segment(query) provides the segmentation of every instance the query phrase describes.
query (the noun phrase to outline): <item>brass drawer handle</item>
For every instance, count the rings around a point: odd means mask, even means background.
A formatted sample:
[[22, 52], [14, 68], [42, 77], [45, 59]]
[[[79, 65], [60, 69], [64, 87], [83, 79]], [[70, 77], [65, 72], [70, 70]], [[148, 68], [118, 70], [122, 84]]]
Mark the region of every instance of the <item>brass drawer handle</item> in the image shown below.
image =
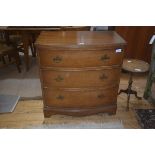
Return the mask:
[[97, 97], [100, 99], [104, 98], [106, 96], [103, 94], [99, 94]]
[[111, 58], [106, 54], [102, 56], [101, 56], [100, 60], [103, 61], [109, 60]]
[[54, 62], [56, 63], [60, 63], [62, 61], [62, 57], [58, 56], [55, 56], [53, 59]]
[[104, 80], [108, 78], [105, 74], [103, 74], [100, 76], [100, 80]]
[[61, 100], [65, 99], [64, 98], [64, 96], [60, 95], [59, 94], [56, 98], [56, 99]]
[[65, 79], [61, 76], [59, 75], [54, 79], [56, 82], [60, 82], [64, 80]]

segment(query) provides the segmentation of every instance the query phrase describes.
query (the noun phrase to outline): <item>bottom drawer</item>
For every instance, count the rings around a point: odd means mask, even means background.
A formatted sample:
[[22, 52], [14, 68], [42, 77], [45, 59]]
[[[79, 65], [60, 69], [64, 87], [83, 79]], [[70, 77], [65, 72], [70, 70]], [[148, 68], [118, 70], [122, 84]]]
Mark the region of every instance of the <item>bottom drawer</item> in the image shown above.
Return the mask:
[[49, 88], [45, 88], [44, 91], [44, 104], [48, 106], [54, 107], [67, 108], [84, 108], [93, 107], [116, 103], [117, 99], [118, 86], [114, 87], [105, 89], [101, 88], [95, 89], [75, 89], [57, 90]]

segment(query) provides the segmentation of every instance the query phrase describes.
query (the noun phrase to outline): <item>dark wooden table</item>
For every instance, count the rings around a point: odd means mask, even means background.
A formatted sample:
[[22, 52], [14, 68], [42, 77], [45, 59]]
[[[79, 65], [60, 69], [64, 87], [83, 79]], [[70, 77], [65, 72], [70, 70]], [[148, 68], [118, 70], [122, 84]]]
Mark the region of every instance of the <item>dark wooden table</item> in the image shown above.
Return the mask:
[[129, 110], [129, 106], [130, 94], [134, 94], [137, 99], [143, 99], [137, 95], [137, 91], [133, 90], [132, 91], [133, 75], [134, 73], [138, 73], [136, 74], [147, 72], [149, 69], [149, 65], [148, 63], [141, 60], [133, 59], [124, 59], [123, 64], [123, 70], [127, 71], [129, 74], [130, 75], [128, 84], [128, 88], [124, 90], [125, 89], [121, 89], [119, 92], [119, 94], [124, 93], [128, 94], [127, 95], [127, 106], [126, 110], [128, 111]]
[[[34, 42], [36, 38], [36, 36], [40, 34], [41, 31], [52, 31], [61, 30], [61, 27], [53, 27], [55, 26], [51, 27], [41, 26], [42, 27], [38, 26], [2, 26], [1, 28], [0, 26], [0, 31], [5, 33], [6, 38], [5, 38], [8, 43], [9, 41], [9, 36], [10, 32], [12, 34], [20, 34], [22, 39], [24, 49], [24, 53], [26, 68], [27, 72], [29, 69], [29, 54], [28, 50], [29, 46], [29, 41], [30, 37], [32, 38], [32, 42]], [[35, 46], [34, 49], [35, 51]]]

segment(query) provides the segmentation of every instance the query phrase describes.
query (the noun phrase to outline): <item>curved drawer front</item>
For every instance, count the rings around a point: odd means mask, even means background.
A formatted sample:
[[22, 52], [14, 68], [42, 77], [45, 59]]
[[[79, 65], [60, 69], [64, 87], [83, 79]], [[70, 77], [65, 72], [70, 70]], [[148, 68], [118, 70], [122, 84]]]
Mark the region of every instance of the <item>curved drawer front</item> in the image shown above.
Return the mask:
[[71, 108], [84, 108], [100, 106], [110, 104], [115, 104], [117, 100], [117, 95], [118, 87], [112, 87], [114, 88], [102, 89], [104, 90], [99, 89], [93, 90], [76, 90], [72, 91], [70, 90], [68, 91], [64, 90], [44, 89], [44, 100], [46, 105], [48, 106], [62, 108], [62, 107]]
[[103, 86], [109, 85], [107, 86], [119, 84], [120, 74], [120, 68], [113, 68], [109, 69], [95, 70], [90, 70], [84, 71], [86, 70], [80, 71], [59, 71], [45, 70], [41, 70], [42, 79], [43, 83], [43, 87], [65, 87], [74, 88], [100, 86], [100, 87]]
[[111, 50], [95, 51], [51, 51], [53, 50], [46, 51], [48, 50], [40, 51], [39, 49], [40, 65], [42, 67], [74, 67], [94, 67], [101, 66], [116, 65], [120, 65], [122, 64], [123, 56], [123, 52], [116, 53], [115, 50]]

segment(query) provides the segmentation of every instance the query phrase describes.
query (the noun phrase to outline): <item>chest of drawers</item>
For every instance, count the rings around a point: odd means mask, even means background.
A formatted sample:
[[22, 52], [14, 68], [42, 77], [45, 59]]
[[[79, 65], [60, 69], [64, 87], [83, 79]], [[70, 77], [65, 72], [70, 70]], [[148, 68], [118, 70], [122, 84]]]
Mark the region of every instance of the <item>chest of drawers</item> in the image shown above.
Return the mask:
[[41, 81], [43, 98], [44, 106], [44, 116], [48, 117], [54, 114], [62, 114], [73, 115], [77, 116], [88, 115], [97, 113], [104, 112], [111, 114], [115, 114], [117, 107], [117, 94], [119, 85], [120, 77], [121, 65], [122, 65], [124, 49], [126, 44], [124, 40], [115, 32], [111, 31], [100, 32], [80, 31], [55, 31], [53, 32], [42, 32], [38, 38], [36, 42], [36, 47], [38, 55], [40, 70], [40, 77]]

